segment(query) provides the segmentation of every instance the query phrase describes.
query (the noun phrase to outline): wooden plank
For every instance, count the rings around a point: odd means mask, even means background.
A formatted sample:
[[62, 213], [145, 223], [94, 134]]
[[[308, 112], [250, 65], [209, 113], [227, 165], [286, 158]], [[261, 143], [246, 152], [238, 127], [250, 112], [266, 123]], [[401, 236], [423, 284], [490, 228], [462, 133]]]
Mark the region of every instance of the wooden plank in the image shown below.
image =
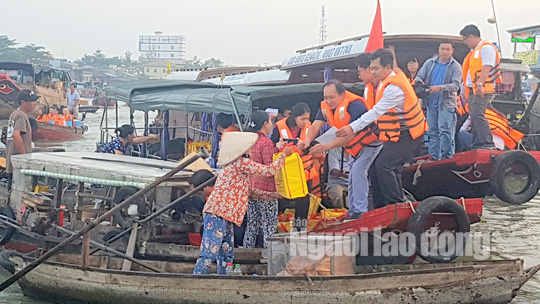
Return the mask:
[[[133, 257], [133, 256], [135, 249], [136, 243], [139, 224], [135, 221], [134, 223], [133, 221], [133, 228], [131, 232], [126, 251], [126, 255]], [[131, 270], [132, 262], [129, 260], [125, 259], [123, 262], [122, 269], [123, 271], [127, 271]]]
[[[142, 242], [139, 248], [139, 254], [146, 256], [152, 256], [173, 259], [195, 261], [199, 255], [200, 247], [197, 246], [185, 245], [167, 244], [151, 242]], [[234, 260], [245, 263], [261, 263], [263, 248], [254, 248], [250, 249], [244, 248], [234, 248]]]

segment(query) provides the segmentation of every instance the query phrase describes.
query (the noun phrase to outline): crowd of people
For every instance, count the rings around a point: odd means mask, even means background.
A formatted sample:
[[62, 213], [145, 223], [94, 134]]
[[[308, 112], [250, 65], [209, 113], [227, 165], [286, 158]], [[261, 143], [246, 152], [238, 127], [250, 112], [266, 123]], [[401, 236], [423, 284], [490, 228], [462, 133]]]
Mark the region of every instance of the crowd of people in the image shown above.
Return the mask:
[[[218, 162], [223, 168], [219, 175], [215, 186], [204, 207], [204, 229], [200, 254], [194, 274], [206, 274], [211, 264], [218, 261], [218, 273], [225, 273], [225, 266], [233, 260], [234, 224], [240, 226], [246, 215], [247, 229], [244, 239], [244, 246], [253, 247], [258, 229], [262, 226], [264, 247], [269, 236], [276, 231], [278, 203], [272, 176], [283, 163], [283, 156], [292, 153], [288, 144], [293, 143], [302, 158], [309, 188], [313, 193], [321, 183], [321, 159], [316, 156], [326, 154], [327, 165], [326, 194], [334, 207], [348, 207], [348, 220], [358, 219], [370, 208], [368, 198], [371, 191], [373, 208], [407, 201], [402, 188], [400, 168], [420, 154], [427, 134], [427, 149], [431, 160], [451, 159], [456, 151], [456, 137], [465, 141], [459, 145], [460, 149], [496, 149], [497, 137], [503, 137], [502, 143], [515, 143], [506, 148], [514, 148], [519, 138], [513, 137], [505, 115], [497, 111], [490, 105], [497, 83], [501, 81], [500, 56], [496, 46], [482, 39], [476, 26], [468, 25], [459, 32], [465, 44], [471, 49], [462, 66], [453, 58], [454, 46], [451, 41], [441, 41], [437, 55], [422, 64], [415, 58], [407, 60], [406, 72], [397, 68], [394, 52], [383, 49], [359, 55], [356, 61], [360, 80], [365, 83], [364, 95], [360, 96], [347, 91], [339, 80], [328, 80], [323, 87], [324, 98], [313, 122], [310, 121], [311, 111], [308, 105], [301, 102], [295, 104], [289, 115], [273, 122], [265, 111], [255, 111], [251, 118], [251, 134], [240, 133], [236, 128], [228, 130], [232, 123], [222, 123], [223, 138]], [[310, 197], [295, 199], [295, 228], [303, 231]], [[335, 130], [335, 137], [330, 142], [318, 143], [316, 139], [326, 123]], [[467, 140], [463, 134], [456, 136], [457, 115], [466, 113], [470, 118], [461, 131], [470, 134]], [[420, 99], [415, 90], [416, 83], [426, 88], [427, 95]], [[275, 160], [272, 155], [283, 148], [283, 153]], [[235, 147], [235, 153], [229, 152], [230, 147]]]
[[[329, 80], [323, 86], [323, 99], [311, 122], [312, 110], [306, 103], [298, 102], [290, 109], [280, 109], [277, 117], [272, 117], [268, 112], [259, 110], [253, 112], [248, 123], [249, 132], [239, 132], [241, 128], [231, 115], [217, 115], [218, 132], [222, 133], [218, 163], [221, 170], [215, 183], [206, 187], [199, 197], [177, 208], [181, 212], [192, 209], [202, 212], [204, 221], [200, 256], [194, 271], [198, 274], [208, 273], [210, 265], [217, 260], [219, 273], [225, 273], [226, 264], [232, 261], [237, 227], [245, 226], [241, 244], [246, 248], [256, 247], [258, 235], [262, 235], [261, 246], [266, 247], [269, 237], [276, 232], [280, 205], [293, 205], [295, 209], [294, 229], [298, 231], [306, 230], [311, 195], [326, 196], [328, 207], [348, 208], [346, 219], [351, 220], [357, 219], [370, 209], [407, 201], [402, 188], [400, 169], [419, 155], [425, 141], [430, 159], [434, 161], [453, 157], [455, 152], [467, 149], [514, 149], [521, 138], [519, 132], [510, 128], [506, 116], [491, 106], [496, 84], [501, 81], [500, 56], [496, 46], [482, 39], [476, 26], [468, 25], [459, 32], [465, 44], [471, 49], [462, 66], [453, 58], [454, 46], [451, 41], [441, 41], [437, 55], [421, 64], [417, 58], [408, 59], [405, 71], [398, 68], [393, 50], [379, 49], [370, 54], [364, 53], [356, 58], [359, 79], [366, 85], [362, 97], [346, 90], [340, 80]], [[286, 201], [277, 194], [274, 176], [294, 149], [302, 159], [310, 195]], [[21, 106], [10, 119], [13, 123], [9, 137], [8, 155], [32, 150], [28, 146], [31, 129], [24, 118], [35, 107], [35, 96], [23, 90], [19, 99]], [[104, 153], [125, 154], [127, 145], [160, 139], [158, 134], [135, 137], [133, 126], [124, 125], [116, 130], [117, 138], [99, 149]], [[73, 86], [68, 104], [61, 114], [58, 108], [51, 107], [48, 115], [39, 109], [38, 121], [65, 125], [67, 121], [72, 123], [79, 101]], [[192, 178], [192, 186], [200, 185], [213, 176], [212, 172], [195, 172]], [[315, 139], [327, 129], [335, 131], [332, 141], [320, 143]], [[458, 130], [458, 113], [470, 116]], [[420, 84], [427, 90], [420, 100], [415, 88]]]

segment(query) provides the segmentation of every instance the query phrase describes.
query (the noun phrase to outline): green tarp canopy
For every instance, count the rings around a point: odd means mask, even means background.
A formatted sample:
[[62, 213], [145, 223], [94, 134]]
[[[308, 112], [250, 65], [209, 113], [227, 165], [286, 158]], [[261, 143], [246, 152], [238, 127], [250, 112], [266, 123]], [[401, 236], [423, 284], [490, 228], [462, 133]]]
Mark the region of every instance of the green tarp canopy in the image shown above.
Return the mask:
[[139, 81], [115, 82], [108, 84], [105, 89], [107, 97], [123, 102], [130, 103], [132, 97], [136, 94], [145, 93], [160, 92], [165, 90], [182, 89], [207, 88], [214, 88], [218, 87], [214, 84], [199, 82], [188, 81], [168, 80], [143, 80]]
[[[129, 107], [133, 110], [178, 110], [187, 112], [226, 113], [233, 114], [235, 105], [239, 115], [249, 115], [254, 107], [261, 109], [271, 108], [286, 109], [299, 102], [306, 102], [312, 109], [313, 116], [320, 106], [320, 102], [323, 98], [323, 84], [302, 84], [278, 86], [247, 86], [217, 87], [202, 83], [191, 83], [195, 84], [202, 84], [202, 86], [168, 87], [149, 91], [135, 90], [128, 102]], [[363, 86], [346, 85], [347, 89], [359, 94], [363, 91]]]

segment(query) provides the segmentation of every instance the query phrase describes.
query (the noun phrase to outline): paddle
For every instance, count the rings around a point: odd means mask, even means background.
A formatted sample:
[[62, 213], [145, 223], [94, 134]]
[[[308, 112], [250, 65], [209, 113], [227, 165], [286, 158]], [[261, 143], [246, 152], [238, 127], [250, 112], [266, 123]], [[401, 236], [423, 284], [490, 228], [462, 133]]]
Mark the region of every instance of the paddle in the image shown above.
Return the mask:
[[142, 189], [137, 192], [127, 199], [115, 207], [111, 209], [84, 227], [38, 258], [19, 271], [14, 274], [0, 284], [0, 292], [4, 290], [26, 274], [31, 271], [59, 251], [64, 247], [96, 227], [103, 221], [108, 219], [115, 213], [128, 206], [138, 198], [168, 179], [189, 165], [200, 157], [208, 157], [209, 155], [205, 148], [201, 148], [200, 152], [189, 159], [184, 163], [180, 165]]

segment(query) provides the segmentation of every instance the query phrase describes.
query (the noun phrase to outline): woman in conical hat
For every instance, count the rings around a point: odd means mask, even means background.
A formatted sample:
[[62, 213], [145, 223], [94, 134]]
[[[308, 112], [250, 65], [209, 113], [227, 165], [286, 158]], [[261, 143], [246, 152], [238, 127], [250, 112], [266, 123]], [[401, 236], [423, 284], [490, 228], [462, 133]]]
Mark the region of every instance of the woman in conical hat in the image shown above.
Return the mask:
[[258, 140], [258, 134], [245, 132], [228, 132], [223, 134], [218, 162], [222, 169], [218, 176], [215, 186], [204, 207], [204, 227], [199, 258], [194, 269], [194, 274], [207, 274], [212, 263], [216, 261], [218, 265], [218, 274], [225, 274], [226, 265], [233, 261], [234, 236], [232, 224], [241, 225], [247, 210], [250, 187], [249, 175], [273, 176], [284, 163], [285, 157], [291, 155], [293, 150], [287, 146], [281, 155], [272, 164], [264, 165], [243, 157]]

